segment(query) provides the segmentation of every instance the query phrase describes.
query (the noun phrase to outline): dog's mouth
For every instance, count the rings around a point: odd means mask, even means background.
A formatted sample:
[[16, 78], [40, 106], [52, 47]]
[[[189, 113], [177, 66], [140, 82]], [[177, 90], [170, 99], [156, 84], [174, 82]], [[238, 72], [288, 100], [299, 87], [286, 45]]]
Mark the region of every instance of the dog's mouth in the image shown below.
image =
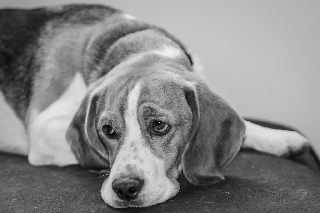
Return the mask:
[[141, 207], [143, 208], [152, 206], [158, 204], [162, 203], [175, 196], [179, 191], [178, 189], [177, 191], [168, 196], [164, 194], [158, 195], [156, 199], [150, 199], [150, 196], [146, 194], [144, 195], [139, 196], [137, 199], [128, 201], [126, 200], [121, 200], [119, 199], [113, 200], [112, 205], [111, 203], [107, 203], [111, 206], [115, 208], [137, 208]]
[[145, 206], [143, 201], [140, 199], [136, 199], [138, 200], [125, 201], [127, 200], [116, 200], [114, 203], [113, 207], [118, 208], [127, 208], [132, 207], [136, 208], [139, 207], [143, 207]]

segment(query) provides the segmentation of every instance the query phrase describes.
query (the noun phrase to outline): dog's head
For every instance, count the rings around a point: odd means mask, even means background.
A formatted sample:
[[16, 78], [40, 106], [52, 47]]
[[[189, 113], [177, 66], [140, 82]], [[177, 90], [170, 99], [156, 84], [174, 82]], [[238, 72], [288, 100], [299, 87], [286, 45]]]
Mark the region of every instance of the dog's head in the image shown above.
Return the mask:
[[224, 179], [220, 170], [232, 160], [240, 148], [245, 129], [242, 119], [237, 114], [224, 100], [210, 90], [204, 82], [184, 66], [174, 61], [156, 54], [145, 54], [126, 61], [117, 66], [109, 73], [91, 85], [85, 98], [74, 118], [67, 133], [68, 140], [81, 165], [98, 169], [111, 168], [110, 174], [103, 184], [101, 191], [102, 197], [106, 203], [114, 207], [141, 207], [148, 206], [163, 202], [177, 194], [179, 190], [178, 175], [182, 172], [191, 183], [197, 185], [208, 185]]

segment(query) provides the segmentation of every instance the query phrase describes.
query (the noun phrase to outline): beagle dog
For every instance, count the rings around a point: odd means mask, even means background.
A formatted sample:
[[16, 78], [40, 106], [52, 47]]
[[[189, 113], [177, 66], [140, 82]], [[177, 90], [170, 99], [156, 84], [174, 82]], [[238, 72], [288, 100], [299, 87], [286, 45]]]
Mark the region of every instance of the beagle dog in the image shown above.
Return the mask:
[[105, 170], [110, 169], [110, 173], [102, 185], [101, 196], [108, 205], [118, 208], [133, 207], [145, 207], [164, 202], [179, 193], [178, 175], [183, 174], [190, 183], [201, 186], [216, 183], [224, 179], [221, 171], [235, 156], [241, 147], [248, 148], [281, 156], [299, 152], [310, 145], [308, 140], [297, 132], [268, 129], [243, 120], [229, 104], [209, 88], [203, 79], [197, 74], [192, 57], [181, 42], [166, 31], [123, 12], [109, 7], [97, 5], [68, 5], [56, 7], [42, 8], [29, 10], [13, 9], [1, 9], [0, 36], [0, 151], [26, 155], [31, 165], [56, 165], [61, 166], [76, 164], [94, 170]]

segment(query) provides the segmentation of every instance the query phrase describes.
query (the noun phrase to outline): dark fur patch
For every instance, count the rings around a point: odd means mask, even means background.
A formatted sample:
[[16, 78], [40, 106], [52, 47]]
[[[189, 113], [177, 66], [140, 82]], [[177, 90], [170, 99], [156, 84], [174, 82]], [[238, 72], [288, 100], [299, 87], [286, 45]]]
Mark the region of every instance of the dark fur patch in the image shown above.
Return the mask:
[[37, 65], [35, 57], [35, 52], [37, 48], [37, 42], [41, 32], [41, 30], [49, 18], [46, 12], [42, 9], [36, 10], [16, 10], [6, 9], [4, 10], [0, 10], [0, 76], [0, 88], [4, 95], [7, 101], [16, 112], [19, 118], [23, 120], [25, 119], [27, 107], [28, 107], [30, 102], [33, 77], [38, 66]]

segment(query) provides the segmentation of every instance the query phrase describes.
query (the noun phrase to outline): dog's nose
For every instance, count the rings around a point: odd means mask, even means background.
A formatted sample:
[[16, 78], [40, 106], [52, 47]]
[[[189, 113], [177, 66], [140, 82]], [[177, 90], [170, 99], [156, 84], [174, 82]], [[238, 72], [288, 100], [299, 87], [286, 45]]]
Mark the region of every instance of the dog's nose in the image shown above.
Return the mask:
[[129, 201], [135, 199], [141, 190], [144, 184], [144, 182], [142, 179], [138, 178], [124, 178], [120, 179], [116, 179], [112, 182], [112, 186], [113, 190], [121, 200], [125, 200]]

